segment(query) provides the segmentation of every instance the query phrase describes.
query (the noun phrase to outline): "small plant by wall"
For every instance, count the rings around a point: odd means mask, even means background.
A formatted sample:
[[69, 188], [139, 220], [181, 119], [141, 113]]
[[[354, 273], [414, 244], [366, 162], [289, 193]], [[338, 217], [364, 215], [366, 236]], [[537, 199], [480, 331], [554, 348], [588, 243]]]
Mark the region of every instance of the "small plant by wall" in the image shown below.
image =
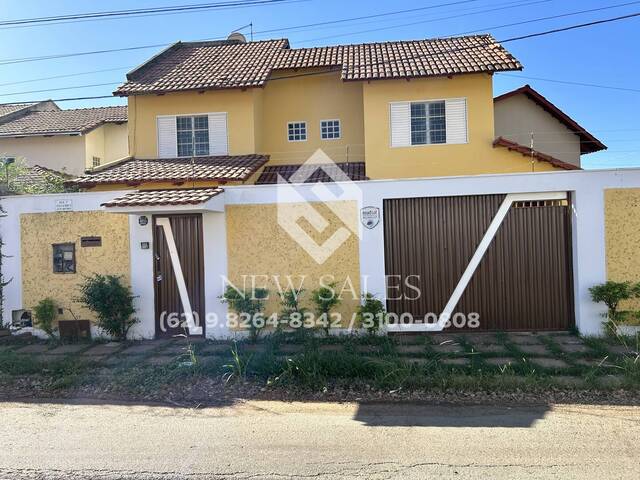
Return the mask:
[[133, 296], [129, 287], [124, 285], [119, 276], [95, 274], [90, 277], [86, 277], [80, 288], [80, 295], [77, 301], [83, 304], [97, 316], [98, 326], [115, 338], [121, 340], [125, 340], [129, 330], [138, 320], [132, 317], [135, 312], [133, 304]]
[[382, 302], [372, 294], [367, 292], [362, 297], [362, 302], [357, 311], [357, 315], [361, 325], [369, 334], [373, 335], [377, 334], [382, 324], [387, 322], [387, 314], [385, 308]]
[[261, 331], [265, 326], [265, 320], [263, 314], [265, 302], [268, 297], [268, 290], [263, 288], [257, 288], [250, 290], [244, 290], [228, 285], [220, 298], [222, 303], [228, 304], [230, 309], [238, 315], [238, 325], [242, 327], [246, 326], [249, 331], [250, 340], [253, 342], [257, 341]]
[[294, 322], [302, 324], [304, 321], [304, 316], [308, 310], [300, 305], [301, 297], [304, 292], [304, 289], [295, 289], [291, 288], [280, 293], [281, 303], [281, 311], [277, 329], [278, 330], [282, 329], [282, 325], [288, 325], [293, 320]]
[[624, 317], [623, 312], [619, 311], [619, 305], [621, 301], [640, 297], [640, 284], [634, 284], [630, 282], [620, 282], [609, 281], [594, 286], [589, 289], [592, 300], [597, 303], [604, 303], [608, 310], [606, 316], [605, 327], [608, 334], [616, 336], [618, 327]]
[[54, 324], [57, 314], [58, 307], [53, 299], [48, 297], [40, 301], [40, 302], [33, 308], [37, 327], [44, 331], [49, 337], [53, 337], [55, 330], [56, 330]]
[[326, 286], [323, 286], [317, 289], [312, 292], [312, 300], [315, 306], [315, 312], [318, 317], [317, 322], [322, 324], [325, 333], [328, 337], [331, 324], [331, 311], [342, 302], [341, 301], [336, 291], [336, 283], [333, 283]]

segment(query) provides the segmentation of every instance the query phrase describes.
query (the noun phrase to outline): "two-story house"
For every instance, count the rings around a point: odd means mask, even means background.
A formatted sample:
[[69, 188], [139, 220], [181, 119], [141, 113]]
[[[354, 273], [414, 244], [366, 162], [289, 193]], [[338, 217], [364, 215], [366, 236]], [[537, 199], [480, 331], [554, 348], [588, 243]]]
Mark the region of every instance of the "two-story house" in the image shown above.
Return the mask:
[[320, 150], [354, 179], [381, 179], [576, 169], [580, 164], [550, 155], [524, 155], [517, 135], [511, 144], [495, 139], [492, 73], [522, 69], [521, 64], [488, 34], [465, 37], [294, 49], [286, 39], [252, 42], [234, 39], [212, 42], [176, 43], [127, 75], [127, 80], [114, 94], [128, 98], [130, 158], [98, 168], [75, 182], [84, 189], [204, 187], [227, 183], [273, 183], [280, 175], [287, 178]]
[[46, 170], [55, 171], [77, 176], [99, 165], [128, 157], [127, 106], [72, 109], [62, 110], [52, 101], [31, 104], [0, 105], [0, 156], [21, 159], [30, 167], [41, 167]]
[[[521, 69], [521, 64], [489, 35], [454, 38], [293, 49], [286, 40], [245, 42], [238, 38], [217, 42], [177, 43], [133, 71], [115, 94], [128, 99], [128, 157], [98, 166], [69, 183], [89, 191], [11, 204], [15, 211], [10, 220], [20, 252], [15, 252], [14, 270], [24, 272], [9, 296], [17, 315], [47, 295], [66, 307], [59, 320], [73, 321], [69, 308], [80, 318], [93, 319], [92, 313], [72, 301], [84, 276], [95, 272], [118, 275], [133, 287], [140, 323], [134, 335], [145, 337], [179, 334], [181, 326], [166, 328], [167, 313], [202, 318], [213, 312], [221, 322], [188, 331], [191, 335], [226, 336], [233, 330], [223, 322], [228, 310], [218, 299], [228, 284], [243, 285], [247, 278], [259, 279], [272, 294], [264, 309], [269, 314], [280, 311], [279, 279], [303, 278], [306, 292], [314, 291], [328, 274], [350, 292], [336, 310], [345, 320], [353, 317], [363, 292], [385, 295], [389, 312], [441, 313], [460, 279], [472, 280], [465, 267], [481, 248], [488, 254], [471, 286], [470, 303], [463, 303], [466, 313], [482, 311], [484, 329], [561, 329], [571, 327], [571, 195], [577, 175], [552, 173], [580, 169], [575, 158], [527, 148], [525, 131], [561, 127], [559, 110], [544, 126], [532, 110], [514, 132], [501, 125], [503, 100], [493, 98], [493, 73]], [[411, 306], [395, 303], [395, 288], [386, 282], [389, 277], [420, 278], [429, 303]], [[346, 180], [382, 180], [319, 187], [308, 183]], [[496, 221], [509, 223], [493, 244], [483, 236], [497, 233]], [[572, 141], [583, 129], [573, 125]], [[285, 180], [299, 185], [270, 185]], [[421, 180], [415, 178], [461, 176]], [[541, 113], [550, 116], [549, 105]]]

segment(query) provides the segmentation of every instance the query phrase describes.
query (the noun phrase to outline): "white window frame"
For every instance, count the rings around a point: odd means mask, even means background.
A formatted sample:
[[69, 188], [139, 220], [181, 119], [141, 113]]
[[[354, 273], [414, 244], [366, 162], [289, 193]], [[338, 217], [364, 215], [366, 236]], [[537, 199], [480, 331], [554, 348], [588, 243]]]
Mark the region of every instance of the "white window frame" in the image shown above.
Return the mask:
[[[389, 102], [388, 118], [389, 148], [412, 148], [435, 147], [469, 144], [469, 130], [468, 97], [450, 97], [446, 98], [417, 99], [405, 100], [396, 100]], [[464, 142], [450, 142], [449, 131], [449, 124], [446, 122], [446, 143], [440, 143], [413, 144], [405, 145], [393, 145], [392, 105], [397, 104], [409, 104], [409, 141], [411, 141], [410, 104], [414, 103], [445, 102], [445, 123], [447, 120], [447, 101], [459, 101], [461, 100], [465, 102], [465, 132], [466, 136]]]
[[[337, 118], [332, 118], [334, 119], [324, 119], [320, 120], [320, 139], [324, 141], [328, 141], [339, 140], [342, 138], [342, 127], [341, 120]], [[337, 137], [327, 138], [323, 137], [323, 133], [322, 131], [323, 127], [323, 123], [325, 123], [326, 122], [337, 122], [338, 126], [338, 135]]]
[[[409, 101], [409, 111], [410, 147], [417, 147], [431, 145], [446, 145], [447, 141], [446, 132], [447, 134], [446, 119], [446, 100], [443, 99], [437, 100], [415, 101]], [[443, 116], [445, 124], [444, 126], [445, 130], [445, 142], [430, 142], [431, 127], [429, 109], [429, 104], [442, 103], [444, 104], [445, 112]], [[420, 104], [425, 105], [426, 131], [426, 137], [428, 141], [424, 143], [413, 143], [412, 134], [412, 120], [411, 109], [414, 104]]]
[[[228, 112], [219, 111], [217, 112], [202, 112], [190, 113], [170, 114], [156, 115], [156, 150], [158, 158], [193, 158], [189, 156], [185, 157], [178, 157], [177, 138], [177, 128], [176, 119], [179, 117], [184, 117], [205, 116], [209, 117], [208, 121], [209, 127], [209, 154], [206, 156], [223, 156], [229, 154], [229, 141]], [[158, 130], [158, 120], [162, 118], [164, 119], [169, 118], [173, 119], [175, 131], [174, 139], [175, 151], [175, 157], [165, 157], [160, 155], [160, 144], [161, 140]], [[224, 133], [225, 137], [224, 152], [212, 153], [212, 128], [211, 116], [225, 115], [225, 129]]]
[[[209, 113], [189, 114], [175, 114], [176, 124], [176, 152], [177, 158], [182, 158], [203, 157], [210, 156], [211, 142], [209, 130]], [[207, 147], [208, 153], [204, 155], [195, 155], [195, 142], [193, 146], [194, 154], [192, 155], [181, 156], [179, 153], [178, 131], [177, 124], [178, 118], [192, 118], [192, 129], [194, 129], [194, 123], [195, 117], [207, 117]]]
[[[304, 142], [308, 141], [309, 135], [309, 125], [307, 121], [303, 120], [298, 120], [294, 121], [288, 121], [286, 125], [286, 133], [288, 142], [293, 143]], [[290, 129], [290, 125], [294, 125], [292, 124], [304, 124], [305, 132], [305, 139], [293, 140], [290, 137], [289, 131]]]

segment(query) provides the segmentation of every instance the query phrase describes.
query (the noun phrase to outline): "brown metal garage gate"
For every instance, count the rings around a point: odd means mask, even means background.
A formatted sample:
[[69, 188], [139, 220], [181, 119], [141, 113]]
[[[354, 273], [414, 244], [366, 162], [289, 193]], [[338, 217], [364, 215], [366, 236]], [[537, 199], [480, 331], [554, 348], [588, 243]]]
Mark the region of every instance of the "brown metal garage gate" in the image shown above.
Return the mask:
[[[563, 330], [574, 326], [571, 263], [570, 215], [568, 201], [525, 201], [513, 204], [454, 311], [467, 315], [472, 312], [479, 313], [479, 330]], [[398, 315], [407, 312], [420, 322], [430, 311], [439, 316], [506, 195], [469, 196], [392, 199], [384, 200], [385, 262], [387, 278], [387, 310]], [[416, 300], [417, 292], [411, 286], [420, 288], [420, 296]]]

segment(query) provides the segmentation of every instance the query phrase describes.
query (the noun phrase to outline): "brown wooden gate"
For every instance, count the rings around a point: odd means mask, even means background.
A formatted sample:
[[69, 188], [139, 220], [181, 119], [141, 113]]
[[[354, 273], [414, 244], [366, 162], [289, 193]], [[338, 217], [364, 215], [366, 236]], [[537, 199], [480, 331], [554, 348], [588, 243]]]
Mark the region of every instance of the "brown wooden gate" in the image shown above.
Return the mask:
[[[517, 202], [511, 208], [454, 311], [468, 316], [472, 311], [479, 314], [479, 330], [563, 330], [574, 326], [571, 266], [570, 214], [566, 201]], [[501, 195], [392, 199], [384, 201], [385, 264], [387, 276], [387, 310], [398, 315], [407, 312], [420, 321], [430, 312], [437, 316], [441, 313], [505, 196]], [[419, 299], [416, 291], [406, 283], [420, 289]]]
[[[195, 319], [202, 325], [204, 334], [205, 321], [204, 292], [204, 269], [202, 219], [201, 214], [190, 214], [188, 215], [153, 216], [153, 224], [154, 264], [156, 337], [166, 337], [185, 333], [184, 324], [185, 317], [167, 238], [167, 232], [158, 222], [160, 218], [168, 218], [185, 282]], [[175, 324], [174, 318], [179, 318], [180, 324]]]

